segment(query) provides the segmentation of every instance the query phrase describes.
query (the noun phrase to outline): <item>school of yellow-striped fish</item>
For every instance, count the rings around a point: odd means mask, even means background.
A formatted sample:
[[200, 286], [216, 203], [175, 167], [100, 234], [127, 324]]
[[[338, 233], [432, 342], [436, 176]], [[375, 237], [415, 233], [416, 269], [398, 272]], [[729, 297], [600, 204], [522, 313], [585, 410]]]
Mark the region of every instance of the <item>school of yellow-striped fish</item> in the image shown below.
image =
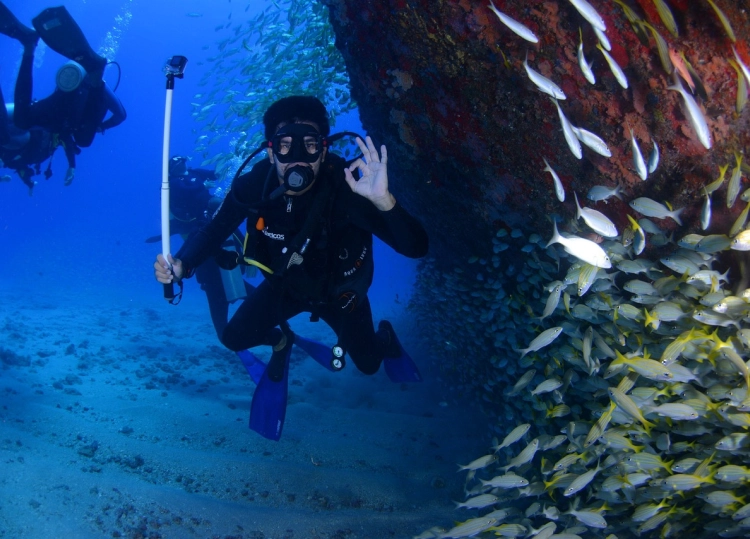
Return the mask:
[[[746, 230], [750, 191], [741, 192], [741, 177], [748, 169], [741, 152], [701, 189], [701, 229], [706, 231], [717, 213], [741, 200], [747, 205], [726, 234], [688, 234], [675, 240], [657, 221], [669, 220], [681, 226], [682, 209], [645, 197], [630, 198], [623, 186], [595, 186], [586, 193], [574, 193], [576, 217], [560, 227], [551, 221], [547, 238], [517, 230], [497, 232], [489, 258], [475, 257], [449, 274], [429, 259], [421, 265], [416, 293], [445, 302], [446, 308], [419, 313], [427, 336], [451, 335], [442, 353], [456, 353], [454, 379], [468, 392], [481, 385], [481, 401], [487, 416], [497, 418], [494, 441], [486, 454], [459, 466], [466, 475], [465, 498], [456, 502], [455, 524], [428, 529], [417, 538], [524, 537], [547, 539], [658, 537], [750, 537], [750, 289], [731, 289], [720, 257], [742, 257], [750, 247], [750, 230]], [[316, 95], [326, 104], [333, 118], [356, 107], [350, 96], [345, 66], [322, 2], [278, 0], [248, 22], [236, 24], [231, 20], [215, 29], [222, 37], [201, 84], [208, 88], [194, 97], [193, 118], [212, 134], [198, 136], [196, 150], [222, 177], [262, 142], [261, 121], [264, 110], [279, 96], [300, 93]], [[664, 71], [674, 78], [666, 89], [679, 95], [689, 129], [708, 152], [714, 142], [697, 96], [706, 95], [699, 76], [683, 55], [672, 51], [663, 36], [624, 2], [615, 0], [642, 43], [654, 43]], [[578, 160], [589, 150], [611, 159], [610, 147], [599, 135], [571, 123], [563, 110], [568, 99], [560, 85], [535, 69], [535, 57], [521, 64], [530, 82], [555, 104], [564, 143]], [[593, 85], [606, 69], [624, 90], [631, 84], [612, 56], [605, 21], [587, 0], [568, 0], [597, 36], [596, 51], [585, 57], [582, 31], [575, 58], [584, 78]], [[657, 170], [661, 152], [655, 140], [640, 140], [627, 125], [634, 173], [644, 182]], [[511, 38], [537, 45], [540, 38], [520, 21], [503, 12], [490, 0], [486, 7]], [[626, 200], [635, 213], [620, 230], [606, 212], [587, 207], [585, 201], [606, 202], [611, 196]], [[750, 71], [734, 47], [728, 62], [736, 72], [736, 113], [742, 113], [747, 102]], [[663, 25], [672, 36], [679, 36], [678, 24], [664, 0], [653, 0]], [[552, 155], [542, 157], [558, 201], [567, 198]], [[707, 0], [731, 42], [737, 41], [730, 23], [715, 2]], [[231, 139], [231, 152], [215, 152], [215, 144]], [[727, 192], [718, 209], [712, 207], [712, 197], [721, 190]], [[487, 357], [487, 361], [466, 365], [466, 356]], [[657, 249], [670, 253], [652, 258]]]
[[231, 177], [242, 161], [263, 142], [262, 119], [264, 112], [279, 96], [299, 94], [313, 95], [321, 99], [328, 109], [332, 126], [338, 116], [356, 108], [356, 104], [351, 98], [344, 60], [334, 43], [335, 35], [328, 19], [328, 8], [321, 3], [301, 0], [276, 0], [257, 15], [241, 22], [233, 21], [230, 14], [228, 21], [214, 29], [221, 37], [213, 46], [205, 45], [206, 50], [218, 49], [208, 60], [210, 68], [205, 70], [200, 83], [206, 90], [195, 95], [192, 105], [192, 117], [202, 128], [196, 140], [195, 153], [203, 156], [200, 167], [215, 167], [218, 178]]
[[[628, 200], [621, 187], [595, 186], [585, 196], [596, 203], [614, 196], [626, 200], [636, 215], [627, 215], [630, 225], [620, 232], [605, 212], [581, 205], [584, 193], [573, 193], [577, 213], [561, 233], [553, 220], [548, 237], [501, 229], [493, 240], [491, 257], [473, 257], [450, 273], [433, 261], [423, 262], [417, 282], [417, 295], [439, 289], [447, 308], [420, 313], [423, 327], [430, 337], [452, 336], [442, 354], [456, 354], [450, 373], [468, 393], [480, 385], [483, 412], [497, 419], [494, 441], [486, 454], [458, 467], [465, 475], [465, 500], [456, 502], [455, 525], [430, 528], [414, 539], [480, 537], [532, 537], [550, 539], [649, 537], [750, 537], [750, 287], [748, 212], [750, 208], [750, 189], [742, 192], [743, 156], [736, 152], [734, 161], [721, 167], [718, 179], [707, 178], [702, 191], [701, 230], [707, 230], [717, 212], [734, 207], [738, 199], [747, 204], [728, 231], [706, 235], [691, 233], [675, 238], [657, 223], [668, 219], [680, 226], [682, 209], [644, 196]], [[616, 0], [636, 32], [647, 42], [650, 31], [665, 70], [675, 78], [669, 89], [680, 94], [688, 122], [697, 140], [709, 151], [714, 143], [697, 99], [703, 85], [683, 56], [671, 54], [664, 39], [626, 4]], [[566, 144], [575, 157], [582, 158], [582, 144], [608, 158], [606, 142], [569, 122], [561, 106], [566, 97], [558, 85], [534, 70], [527, 57], [522, 64], [530, 81], [555, 103]], [[617, 82], [627, 89], [627, 77], [608, 53], [605, 22], [587, 0], [569, 0], [596, 32], [599, 49]], [[644, 182], [658, 168], [659, 148], [654, 140], [647, 158], [631, 129], [632, 169]], [[737, 113], [741, 113], [747, 100], [750, 72], [733, 47], [735, 58], [727, 60], [737, 72]], [[490, 2], [489, 8], [513, 34], [535, 44], [540, 37]], [[680, 31], [666, 1], [652, 0], [666, 29], [675, 37]], [[542, 157], [558, 201], [565, 201], [565, 191], [547, 156]], [[577, 60], [584, 77], [593, 85], [597, 79], [579, 46]], [[719, 6], [708, 0], [731, 41], [736, 35]], [[712, 193], [726, 188], [726, 205], [712, 210]], [[467, 365], [465, 357], [488, 357], [488, 361]]]

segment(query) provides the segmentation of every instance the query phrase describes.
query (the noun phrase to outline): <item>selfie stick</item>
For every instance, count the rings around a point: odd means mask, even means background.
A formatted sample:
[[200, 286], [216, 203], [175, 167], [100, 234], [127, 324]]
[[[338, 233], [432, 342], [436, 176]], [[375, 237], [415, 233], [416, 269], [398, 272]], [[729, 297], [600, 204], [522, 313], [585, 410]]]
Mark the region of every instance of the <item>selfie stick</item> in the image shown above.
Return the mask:
[[[169, 167], [172, 97], [175, 78], [183, 78], [183, 71], [188, 59], [183, 56], [173, 56], [167, 63], [164, 69], [167, 78], [165, 114], [163, 140], [162, 179], [161, 186], [161, 226], [162, 254], [171, 272], [172, 268], [168, 261], [168, 257], [171, 253], [170, 238], [170, 208]], [[175, 297], [173, 283], [164, 284], [164, 298], [171, 303]]]

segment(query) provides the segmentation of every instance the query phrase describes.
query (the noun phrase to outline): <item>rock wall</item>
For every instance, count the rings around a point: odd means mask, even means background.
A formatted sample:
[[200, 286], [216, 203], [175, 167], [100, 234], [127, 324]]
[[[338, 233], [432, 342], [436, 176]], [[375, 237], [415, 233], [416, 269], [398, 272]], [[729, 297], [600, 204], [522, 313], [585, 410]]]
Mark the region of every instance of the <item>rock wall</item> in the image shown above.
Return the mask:
[[[591, 0], [605, 22], [612, 55], [627, 76], [629, 89], [620, 87], [599, 50], [593, 28], [568, 1], [497, 0], [496, 7], [528, 27], [540, 38], [536, 45], [524, 40], [504, 26], [484, 1], [455, 0], [325, 0], [345, 60], [364, 127], [375, 140], [388, 146], [392, 188], [398, 199], [422, 219], [430, 232], [433, 255], [444, 261], [486, 252], [491, 246], [490, 237], [501, 228], [521, 228], [551, 237], [550, 215], [575, 218], [574, 190], [582, 203], [592, 185], [623, 186], [623, 202], [615, 199], [594, 205], [621, 227], [627, 226], [626, 212], [638, 216], [625, 203], [641, 195], [684, 208], [685, 231], [697, 228], [701, 205], [701, 187], [717, 178], [720, 165], [729, 164], [727, 179], [736, 163], [734, 153], [750, 148], [750, 112], [737, 113], [738, 74], [728, 61], [734, 58], [733, 44], [745, 65], [750, 65], [750, 10], [741, 9], [742, 2], [718, 2], [738, 39], [734, 43], [708, 1], [670, 0], [679, 35], [671, 35], [650, 0], [630, 1], [635, 16], [651, 24], [678, 59], [681, 52], [705, 85], [707, 99], [700, 101], [714, 141], [709, 151], [698, 141], [678, 92], [667, 89], [675, 80], [667, 73], [658, 53], [654, 34], [642, 25], [643, 43], [617, 3]], [[570, 121], [602, 137], [613, 153], [609, 159], [584, 148], [580, 161], [568, 149], [554, 103], [528, 79], [523, 63], [526, 56], [531, 67], [557, 83], [568, 97], [559, 103]], [[661, 163], [645, 183], [634, 172], [629, 126], [646, 157], [655, 139], [661, 151]], [[725, 186], [714, 194], [714, 223], [723, 231], [745, 205], [739, 202], [727, 210], [725, 200]], [[586, 82], [576, 58], [580, 27], [586, 59], [593, 63], [596, 85]], [[559, 174], [568, 196], [562, 204], [555, 196], [551, 175], [544, 172], [543, 156]], [[658, 224], [669, 230], [675, 223], [662, 221]]]

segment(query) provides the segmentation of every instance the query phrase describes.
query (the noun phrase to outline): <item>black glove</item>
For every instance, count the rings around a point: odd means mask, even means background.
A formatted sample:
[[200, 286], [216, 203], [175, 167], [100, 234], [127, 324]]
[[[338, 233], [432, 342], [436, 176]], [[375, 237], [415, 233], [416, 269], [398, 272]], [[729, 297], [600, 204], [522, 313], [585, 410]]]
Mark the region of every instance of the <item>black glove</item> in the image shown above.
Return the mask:
[[222, 248], [217, 251], [214, 255], [215, 260], [218, 266], [223, 269], [227, 270], [231, 270], [237, 267], [239, 263], [239, 254], [235, 251], [231, 250], [226, 250]]

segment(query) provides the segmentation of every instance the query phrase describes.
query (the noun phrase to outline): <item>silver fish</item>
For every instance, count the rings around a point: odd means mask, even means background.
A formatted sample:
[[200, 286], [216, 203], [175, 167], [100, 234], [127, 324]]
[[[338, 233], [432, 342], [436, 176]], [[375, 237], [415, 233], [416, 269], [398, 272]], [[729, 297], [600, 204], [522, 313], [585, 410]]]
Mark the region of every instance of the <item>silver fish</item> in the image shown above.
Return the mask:
[[565, 198], [565, 192], [561, 180], [557, 174], [552, 168], [544, 157], [543, 158], [545, 165], [544, 171], [548, 172], [552, 175], [553, 179], [555, 192], [557, 197], [560, 202], [564, 202]]
[[537, 395], [550, 392], [555, 390], [562, 386], [563, 382], [558, 378], [551, 378], [542, 382], [535, 388], [531, 392], [532, 395]]
[[711, 200], [709, 195], [704, 188], [705, 199], [702, 207], [701, 214], [701, 226], [702, 230], [706, 230], [710, 226], [711, 216]]
[[555, 286], [550, 293], [547, 300], [544, 311], [539, 319], [541, 320], [552, 314], [555, 310], [557, 308], [564, 285], [561, 283]]
[[597, 48], [601, 51], [605, 58], [615, 78], [622, 88], [626, 89], [629, 87], [628, 83], [627, 78], [624, 73], [620, 67], [614, 59], [601, 45], [602, 44], [597, 44]]
[[641, 153], [640, 149], [636, 140], [634, 136], [632, 128], [630, 128], [632, 154], [633, 162], [636, 172], [643, 182], [647, 179], [648, 175], [648, 168]]
[[594, 85], [596, 82], [595, 75], [591, 69], [591, 65], [587, 61], [584, 55], [583, 47], [582, 34], [579, 28], [579, 33], [581, 38], [579, 44], [577, 52], [577, 59], [581, 70], [585, 78], [590, 84]]
[[588, 147], [604, 157], [611, 157], [611, 152], [607, 145], [600, 137], [593, 133], [582, 128], [573, 126], [574, 133], [579, 140]]
[[496, 15], [504, 25], [505, 25], [512, 31], [524, 39], [532, 43], [538, 43], [538, 38], [529, 28], [505, 14], [501, 12], [495, 7], [494, 3], [490, 0], [490, 8]]
[[532, 460], [539, 446], [539, 439], [535, 438], [525, 447], [523, 451], [509, 462], [509, 464], [502, 468], [506, 473], [508, 469], [515, 467], [521, 466]]
[[578, 492], [590, 484], [601, 469], [598, 463], [596, 468], [588, 471], [575, 478], [567, 488], [563, 492], [564, 496], [568, 497]]
[[648, 173], [650, 174], [654, 173], [658, 165], [660, 157], [659, 150], [658, 146], [655, 140], [654, 141], [652, 137], [653, 148], [649, 155], [648, 164]]
[[468, 470], [476, 470], [484, 468], [497, 461], [498, 457], [493, 454], [489, 454], [476, 459], [470, 463], [466, 465], [459, 465], [459, 471]]
[[707, 149], [712, 148], [712, 139], [708, 125], [705, 118], [693, 96], [684, 89], [678, 78], [675, 78], [675, 86], [669, 86], [668, 89], [678, 92], [682, 96], [690, 123], [702, 145]]
[[522, 353], [521, 357], [524, 357], [527, 353], [538, 350], [548, 345], [556, 339], [562, 332], [563, 328], [558, 326], [556, 327], [550, 328], [544, 331], [531, 341], [527, 348], [523, 349], [515, 350]]
[[488, 486], [494, 488], [508, 489], [517, 488], [528, 486], [529, 482], [524, 478], [515, 474], [511, 473], [500, 476], [496, 476], [487, 481], [481, 480], [482, 485], [486, 487]]
[[598, 185], [592, 187], [587, 194], [587, 198], [595, 202], [598, 201], [604, 201], [606, 204], [606, 200], [614, 196], [622, 200], [622, 198], [620, 195], [621, 191], [621, 187], [619, 185], [614, 188], [609, 188], [605, 186]]
[[645, 216], [663, 219], [668, 217], [674, 220], [679, 225], [683, 225], [679, 217], [679, 216], [683, 209], [674, 210], [670, 211], [666, 206], [646, 197], [639, 197], [639, 198], [632, 200], [629, 204], [633, 209]]
[[599, 234], [606, 237], [613, 238], [619, 235], [615, 225], [612, 221], [599, 211], [589, 208], [581, 207], [577, 198], [577, 195], [574, 191], [574, 196], [576, 205], [577, 213], [576, 217], [584, 220], [589, 227]]
[[582, 17], [586, 20], [595, 28], [596, 28], [602, 32], [606, 31], [606, 25], [603, 19], [593, 7], [585, 0], [570, 0], [570, 3], [578, 10]]
[[457, 504], [456, 508], [479, 509], [495, 504], [499, 499], [497, 496], [490, 494], [483, 494], [469, 499], [465, 502], [460, 503], [458, 502], [454, 502]]
[[543, 92], [559, 100], [565, 100], [566, 97], [562, 89], [552, 81], [540, 73], [536, 71], [528, 65], [528, 53], [525, 60], [524, 59], [523, 65], [530, 80]]
[[553, 235], [547, 244], [547, 247], [554, 243], [560, 243], [568, 253], [583, 261], [595, 266], [606, 269], [612, 266], [610, 259], [604, 250], [597, 244], [589, 240], [573, 236], [567, 238], [560, 235], [557, 229], [556, 222], [553, 222]]
[[493, 448], [496, 452], [503, 448], [511, 445], [523, 437], [530, 428], [530, 424], [526, 423], [518, 426], [513, 429], [503, 440], [499, 445]]
[[736, 164], [735, 168], [733, 169], [727, 189], [727, 208], [731, 208], [735, 202], [740, 189], [741, 171], [742, 156], [739, 153], [735, 152]]
[[452, 528], [446, 532], [432, 537], [439, 537], [443, 539], [458, 539], [468, 537], [472, 537], [496, 525], [499, 521], [498, 519], [485, 516], [468, 520]]
[[571, 151], [576, 158], [581, 159], [583, 154], [580, 142], [577, 137], [573, 129], [573, 127], [563, 112], [557, 100], [552, 99], [555, 104], [562, 127], [565, 139]]

